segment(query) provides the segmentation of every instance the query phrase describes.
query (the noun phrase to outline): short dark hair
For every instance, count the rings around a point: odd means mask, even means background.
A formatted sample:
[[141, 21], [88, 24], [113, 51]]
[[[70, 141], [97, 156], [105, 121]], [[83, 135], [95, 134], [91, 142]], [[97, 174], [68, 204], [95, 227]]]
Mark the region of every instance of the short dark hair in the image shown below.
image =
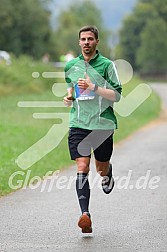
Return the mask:
[[97, 27], [92, 25], [88, 25], [83, 27], [79, 30], [79, 38], [80, 40], [80, 36], [81, 32], [92, 31], [90, 32], [94, 33], [96, 39], [98, 39], [98, 32], [99, 34]]

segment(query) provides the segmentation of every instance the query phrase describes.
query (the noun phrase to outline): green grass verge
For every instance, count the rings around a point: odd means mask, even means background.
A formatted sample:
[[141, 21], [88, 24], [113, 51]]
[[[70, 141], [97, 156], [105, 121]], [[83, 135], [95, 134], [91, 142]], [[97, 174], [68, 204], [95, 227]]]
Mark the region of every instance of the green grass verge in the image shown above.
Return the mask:
[[[137, 130], [154, 119], [158, 117], [161, 109], [161, 101], [159, 97], [156, 93], [152, 91], [151, 95], [136, 109], [133, 113], [126, 117], [122, 117], [118, 115], [117, 114], [118, 122], [118, 128], [115, 132], [115, 142], [117, 142], [125, 138]], [[125, 97], [138, 85], [141, 83], [148, 83], [144, 81], [142, 81], [138, 78], [133, 78], [133, 80], [128, 83], [129, 84], [123, 85], [123, 91], [122, 95]]]
[[[1, 148], [0, 152], [1, 154], [0, 177], [0, 195], [2, 196], [16, 190], [9, 187], [8, 182], [11, 175], [15, 172], [21, 171], [21, 174], [14, 177], [12, 184], [19, 187], [24, 185], [23, 183], [27, 178], [28, 184], [34, 176], [43, 177], [49, 171], [53, 172], [57, 170], [62, 169], [75, 163], [70, 160], [67, 145], [67, 133], [59, 145], [39, 161], [33, 165], [27, 170], [20, 169], [15, 162], [15, 161], [20, 154], [44, 136], [55, 122], [54, 119], [43, 120], [41, 119], [33, 119], [32, 114], [35, 112], [53, 112], [58, 111], [54, 108], [21, 108], [17, 107], [18, 101], [40, 101], [51, 101], [55, 100], [55, 97], [50, 90], [46, 90], [42, 93], [24, 94], [21, 95], [15, 94], [9, 96], [1, 97], [1, 121], [0, 126], [1, 144]], [[139, 128], [158, 116], [160, 109], [160, 101], [156, 94], [152, 93], [150, 97], [136, 110], [128, 117], [122, 117], [118, 116], [119, 129], [115, 132], [115, 143], [123, 139]], [[141, 80], [134, 78], [130, 83], [123, 86], [123, 96], [127, 94], [139, 84]], [[26, 177], [28, 171], [31, 175]], [[20, 179], [20, 185], [18, 184]]]
[[[51, 89], [52, 85], [51, 79], [47, 78], [43, 78], [42, 75], [43, 72], [51, 72], [60, 71], [64, 69], [56, 69], [54, 65], [50, 64], [44, 64], [43, 62], [39, 61], [35, 61], [30, 58], [31, 57], [25, 56], [21, 56], [18, 58], [12, 56], [12, 65], [0, 64], [0, 97], [3, 96], [30, 93], [40, 93], [45, 91], [46, 90]], [[57, 82], [62, 82], [62, 79], [61, 79], [56, 78]], [[36, 73], [40, 76], [35, 75], [35, 76], [31, 73]]]

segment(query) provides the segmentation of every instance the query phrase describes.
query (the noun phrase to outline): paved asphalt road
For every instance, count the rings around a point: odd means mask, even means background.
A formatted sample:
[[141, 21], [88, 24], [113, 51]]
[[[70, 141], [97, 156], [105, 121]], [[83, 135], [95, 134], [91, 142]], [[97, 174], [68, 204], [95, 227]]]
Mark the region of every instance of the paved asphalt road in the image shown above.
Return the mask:
[[[92, 180], [90, 176], [92, 189], [91, 194], [91, 202], [90, 210], [92, 215], [93, 227], [93, 234], [83, 235], [77, 225], [77, 223], [80, 213], [75, 192], [75, 184], [72, 180], [75, 176], [75, 167], [65, 170], [56, 176], [54, 180], [45, 180], [46, 186], [44, 189], [44, 184], [40, 184], [37, 189], [28, 188], [23, 190], [18, 191], [0, 199], [0, 252], [52, 252], [56, 251], [65, 252], [100, 252], [104, 251], [123, 252], [132, 252], [136, 251], [149, 252], [167, 252], [167, 185], [166, 181], [167, 177], [167, 120], [164, 116], [163, 118], [152, 123], [141, 129], [124, 141], [116, 145], [113, 157], [114, 170], [114, 174], [116, 181], [116, 185], [113, 191], [110, 195], [105, 195], [99, 187], [99, 177], [96, 177], [95, 168], [92, 162], [91, 167], [93, 173]], [[161, 85], [157, 88], [156, 84], [153, 87], [158, 91], [164, 100], [164, 105], [167, 109], [167, 85]], [[94, 181], [93, 177], [98, 179], [93, 187]], [[48, 191], [52, 186], [52, 191]], [[61, 186], [66, 188], [60, 189]], [[68, 177], [67, 181], [64, 180]]]

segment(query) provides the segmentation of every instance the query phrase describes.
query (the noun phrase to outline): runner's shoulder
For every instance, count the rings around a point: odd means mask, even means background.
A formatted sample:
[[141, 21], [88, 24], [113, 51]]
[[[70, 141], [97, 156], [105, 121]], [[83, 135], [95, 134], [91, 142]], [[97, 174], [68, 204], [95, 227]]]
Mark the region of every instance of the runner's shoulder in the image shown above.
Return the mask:
[[80, 60], [79, 57], [77, 57], [73, 59], [66, 63], [65, 68], [65, 72], [66, 72], [74, 65]]
[[108, 66], [113, 65], [113, 61], [106, 57], [100, 54], [99, 60], [102, 60], [104, 64], [106, 64]]

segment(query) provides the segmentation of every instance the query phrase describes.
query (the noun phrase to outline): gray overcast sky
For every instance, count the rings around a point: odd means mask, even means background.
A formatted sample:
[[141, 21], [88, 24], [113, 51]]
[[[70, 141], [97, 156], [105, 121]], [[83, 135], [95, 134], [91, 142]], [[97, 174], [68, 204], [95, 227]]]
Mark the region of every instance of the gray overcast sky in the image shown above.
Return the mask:
[[[95, 3], [96, 3], [98, 8], [101, 9], [104, 22], [104, 23], [108, 29], [109, 28], [113, 30], [117, 30], [121, 25], [121, 22], [124, 17], [131, 12], [131, 11], [137, 2], [137, 0], [91, 0]], [[75, 1], [76, 0], [53, 0], [53, 3], [51, 8], [53, 12], [53, 16], [55, 17], [59, 14], [62, 9], [66, 9], [71, 3], [75, 3]], [[76, 2], [82, 1], [84, 0], [77, 0]]]

